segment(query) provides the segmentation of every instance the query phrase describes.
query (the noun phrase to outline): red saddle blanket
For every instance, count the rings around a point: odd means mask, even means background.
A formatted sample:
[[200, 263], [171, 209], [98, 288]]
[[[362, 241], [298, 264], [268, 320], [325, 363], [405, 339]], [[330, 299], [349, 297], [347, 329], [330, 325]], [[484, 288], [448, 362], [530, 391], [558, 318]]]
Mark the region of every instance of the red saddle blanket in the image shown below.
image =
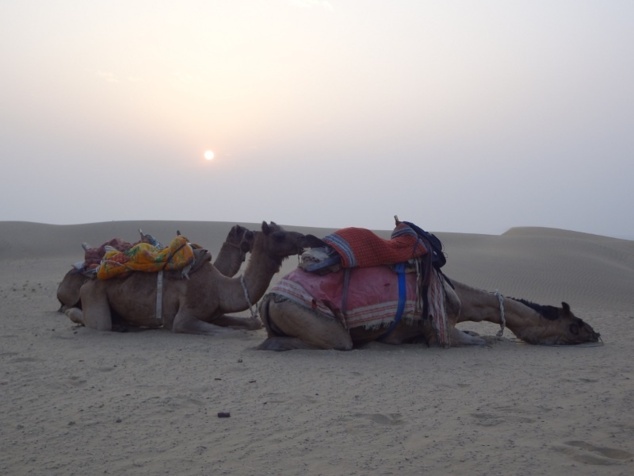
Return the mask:
[[428, 251], [416, 232], [405, 223], [399, 223], [394, 230], [389, 240], [383, 239], [370, 230], [362, 228], [353, 227], [341, 229], [323, 238], [324, 242], [334, 249], [341, 256], [343, 268], [362, 267], [369, 267], [401, 263], [425, 255]]

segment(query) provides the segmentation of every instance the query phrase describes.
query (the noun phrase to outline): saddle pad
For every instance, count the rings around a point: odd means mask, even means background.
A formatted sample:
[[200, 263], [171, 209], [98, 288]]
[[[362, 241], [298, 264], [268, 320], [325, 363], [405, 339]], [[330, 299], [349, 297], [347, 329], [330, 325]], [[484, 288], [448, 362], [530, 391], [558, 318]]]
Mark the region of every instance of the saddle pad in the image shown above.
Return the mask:
[[97, 271], [97, 278], [102, 279], [109, 279], [119, 276], [124, 276], [133, 271], [156, 272], [163, 270], [181, 270], [192, 264], [194, 260], [194, 254], [192, 246], [184, 236], [180, 235], [173, 239], [169, 246], [161, 249], [147, 243], [140, 243], [125, 251], [113, 250], [106, 252]]
[[394, 230], [389, 240], [383, 239], [370, 230], [362, 228], [353, 227], [341, 229], [323, 238], [324, 242], [334, 249], [341, 256], [343, 268], [362, 267], [371, 267], [401, 263], [425, 255], [428, 251], [416, 232], [405, 223], [400, 223]]
[[[368, 328], [375, 328], [387, 326], [394, 320], [399, 300], [398, 275], [387, 266], [349, 269], [350, 276], [345, 316], [341, 312], [344, 284], [344, 270], [323, 275], [306, 272], [299, 268], [284, 277], [272, 287], [271, 292], [285, 297], [302, 305], [339, 319], [343, 317], [347, 328], [363, 327]], [[406, 273], [407, 296], [403, 315], [405, 320], [420, 319], [420, 311], [416, 314], [416, 273]]]

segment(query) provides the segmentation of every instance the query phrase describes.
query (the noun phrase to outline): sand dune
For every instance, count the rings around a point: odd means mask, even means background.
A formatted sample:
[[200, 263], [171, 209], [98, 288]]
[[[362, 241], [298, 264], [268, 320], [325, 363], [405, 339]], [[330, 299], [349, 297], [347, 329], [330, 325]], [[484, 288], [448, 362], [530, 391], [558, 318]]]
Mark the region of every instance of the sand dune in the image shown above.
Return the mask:
[[[447, 275], [472, 285], [545, 304], [568, 303], [603, 336], [603, 346], [537, 347], [519, 343], [510, 335], [490, 347], [446, 349], [375, 344], [349, 352], [323, 351], [262, 352], [253, 350], [264, 338], [264, 331], [242, 332], [223, 338], [172, 334], [167, 331], [104, 333], [74, 326], [66, 316], [57, 312], [56, 287], [72, 263], [82, 258], [81, 242], [97, 245], [115, 236], [132, 241], [140, 229], [168, 242], [178, 230], [215, 254], [233, 223], [154, 221], [132, 221], [60, 226], [20, 222], [0, 222], [0, 296], [2, 303], [0, 342], [0, 474], [95, 474], [270, 475], [571, 474], [630, 475], [634, 470], [634, 345], [634, 242], [562, 230], [539, 228], [514, 228], [499, 236], [439, 232], [448, 256]], [[295, 228], [322, 237], [329, 229]], [[297, 265], [293, 257], [285, 262], [283, 274]], [[496, 332], [485, 325], [474, 325], [483, 334]], [[218, 412], [230, 412], [230, 418], [218, 418]]]

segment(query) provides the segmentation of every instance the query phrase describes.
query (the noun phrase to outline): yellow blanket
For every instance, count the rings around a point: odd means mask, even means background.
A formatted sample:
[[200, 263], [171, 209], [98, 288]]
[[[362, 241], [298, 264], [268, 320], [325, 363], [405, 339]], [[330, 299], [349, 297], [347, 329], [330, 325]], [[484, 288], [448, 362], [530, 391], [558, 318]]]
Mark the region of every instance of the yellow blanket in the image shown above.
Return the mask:
[[163, 270], [181, 270], [192, 264], [194, 260], [194, 254], [192, 246], [184, 236], [180, 235], [173, 239], [167, 248], [161, 249], [147, 243], [140, 243], [125, 251], [111, 250], [106, 252], [97, 270], [97, 278], [102, 279], [110, 279], [116, 277], [123, 277], [134, 271], [149, 272], [157, 272]]

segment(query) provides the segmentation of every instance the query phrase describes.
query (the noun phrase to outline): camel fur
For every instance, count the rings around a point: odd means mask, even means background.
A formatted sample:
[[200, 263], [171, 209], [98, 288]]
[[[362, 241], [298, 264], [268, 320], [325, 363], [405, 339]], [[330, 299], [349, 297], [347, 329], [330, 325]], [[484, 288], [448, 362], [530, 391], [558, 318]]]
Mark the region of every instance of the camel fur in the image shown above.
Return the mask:
[[157, 273], [135, 273], [123, 279], [99, 280], [90, 280], [81, 287], [80, 298], [83, 310], [75, 307], [65, 311], [72, 321], [97, 330], [113, 330], [112, 314], [119, 316], [126, 325], [142, 328], [166, 328], [174, 332], [213, 335], [223, 334], [229, 331], [226, 327], [249, 329], [258, 329], [262, 325], [257, 317], [246, 318], [229, 316], [225, 314], [247, 310], [264, 295], [274, 274], [278, 272], [284, 259], [302, 251], [303, 235], [297, 232], [287, 231], [277, 224], [262, 222], [261, 231], [256, 231], [250, 258], [243, 275], [236, 278], [227, 277], [210, 263], [205, 264], [187, 279], [182, 279], [179, 274], [165, 273], [161, 311], [157, 317]]

